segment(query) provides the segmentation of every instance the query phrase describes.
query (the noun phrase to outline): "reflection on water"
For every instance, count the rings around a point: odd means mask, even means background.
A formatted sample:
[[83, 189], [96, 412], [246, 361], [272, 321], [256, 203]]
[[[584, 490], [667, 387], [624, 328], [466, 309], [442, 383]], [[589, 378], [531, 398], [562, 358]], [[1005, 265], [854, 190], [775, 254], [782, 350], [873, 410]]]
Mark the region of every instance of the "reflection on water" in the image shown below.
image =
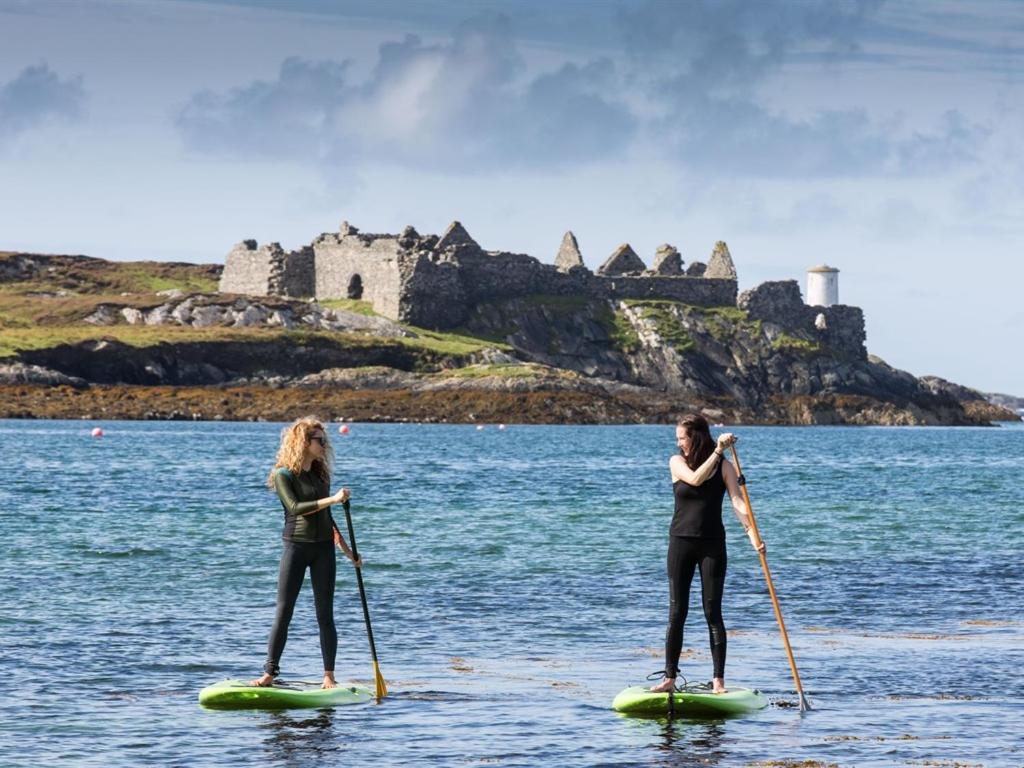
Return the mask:
[[265, 734], [262, 740], [264, 759], [275, 765], [305, 764], [321, 760], [348, 750], [345, 740], [335, 731], [332, 710], [319, 710], [312, 714], [298, 714], [293, 710], [268, 712], [259, 727]]
[[657, 754], [656, 765], [671, 766], [694, 765], [717, 765], [728, 756], [728, 752], [721, 747], [725, 732], [719, 724], [714, 722], [706, 723], [676, 719], [670, 719], [660, 724], [660, 741], [652, 745]]

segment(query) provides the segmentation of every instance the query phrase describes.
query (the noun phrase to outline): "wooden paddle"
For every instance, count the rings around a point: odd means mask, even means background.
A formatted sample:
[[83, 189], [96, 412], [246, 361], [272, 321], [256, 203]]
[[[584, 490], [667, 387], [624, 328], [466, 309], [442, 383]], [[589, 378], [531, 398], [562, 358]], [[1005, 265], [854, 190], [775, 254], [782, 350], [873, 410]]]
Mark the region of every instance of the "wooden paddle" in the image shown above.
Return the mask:
[[[811, 709], [802, 688], [801, 682], [785, 626], [778, 598], [773, 583], [765, 552], [758, 551], [760, 562], [762, 567], [778, 624], [799, 698], [801, 712]], [[756, 546], [761, 544], [761, 537], [756, 522], [745, 480], [734, 442], [731, 446], [732, 455], [738, 477], [739, 483], [755, 535]]]
[[[375, 694], [378, 699], [385, 697], [388, 691], [378, 663], [367, 600], [360, 566], [355, 568], [364, 618], [367, 631], [373, 665], [375, 681]], [[355, 535], [350, 512], [350, 502], [347, 500], [343, 502], [353, 560], [358, 562], [359, 558]]]

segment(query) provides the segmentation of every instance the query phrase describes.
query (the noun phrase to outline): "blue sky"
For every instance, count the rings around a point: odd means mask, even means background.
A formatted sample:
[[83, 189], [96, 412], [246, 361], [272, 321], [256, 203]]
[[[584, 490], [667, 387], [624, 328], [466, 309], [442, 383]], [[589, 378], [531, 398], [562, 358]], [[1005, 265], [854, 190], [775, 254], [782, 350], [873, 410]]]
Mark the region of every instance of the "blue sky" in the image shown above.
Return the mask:
[[591, 267], [625, 241], [649, 262], [660, 242], [676, 244], [686, 261], [706, 260], [716, 240], [728, 241], [744, 288], [772, 279], [804, 279], [805, 268], [824, 262], [840, 268], [840, 299], [866, 310], [869, 351], [916, 375], [935, 374], [988, 391], [1024, 394], [1024, 363], [1017, 349], [1024, 329], [1021, 245], [1024, 232], [1024, 3], [1011, 0], [634, 2], [594, 0], [482, 0], [478, 2], [106, 0], [0, 0], [0, 249], [86, 254], [110, 258], [219, 262], [233, 243], [251, 237], [295, 247], [346, 219], [367, 231], [397, 232], [406, 224], [434, 233], [458, 218], [485, 247], [525, 252], [551, 262], [564, 231], [572, 228]]

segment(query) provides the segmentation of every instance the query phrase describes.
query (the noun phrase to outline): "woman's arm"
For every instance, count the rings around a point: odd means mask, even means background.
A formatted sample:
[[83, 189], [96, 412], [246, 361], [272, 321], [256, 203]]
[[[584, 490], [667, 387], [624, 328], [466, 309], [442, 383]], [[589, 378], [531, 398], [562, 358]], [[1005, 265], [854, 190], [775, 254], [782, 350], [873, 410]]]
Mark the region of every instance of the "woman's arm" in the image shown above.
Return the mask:
[[736, 470], [728, 460], [723, 459], [723, 477], [735, 515], [743, 527], [753, 547], [760, 552], [765, 552], [765, 544], [758, 536], [753, 524], [750, 513], [740, 489]]
[[357, 567], [361, 567], [362, 563], [362, 558], [358, 562], [354, 559], [353, 552], [345, 540], [336, 524], [332, 518], [332, 525], [334, 533], [334, 541], [337, 546], [340, 547], [344, 555]]
[[290, 473], [283, 471], [279, 471], [274, 478], [275, 489], [279, 497], [289, 514], [300, 516], [312, 514], [332, 505], [344, 501], [348, 494], [348, 490], [344, 488], [335, 495], [312, 501], [299, 501], [295, 494]]
[[673, 482], [680, 480], [692, 486], [701, 485], [711, 477], [723, 455], [725, 448], [732, 444], [735, 439], [731, 433], [723, 433], [719, 438], [715, 449], [704, 462], [695, 470], [691, 470], [687, 465], [683, 457], [677, 454], [670, 458], [670, 470]]

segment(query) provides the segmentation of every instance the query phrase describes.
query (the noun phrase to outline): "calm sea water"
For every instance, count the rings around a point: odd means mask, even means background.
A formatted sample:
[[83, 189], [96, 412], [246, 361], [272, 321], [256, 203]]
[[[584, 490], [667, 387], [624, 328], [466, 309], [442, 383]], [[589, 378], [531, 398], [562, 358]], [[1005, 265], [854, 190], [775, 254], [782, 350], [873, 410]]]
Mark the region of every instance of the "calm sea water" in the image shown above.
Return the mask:
[[[281, 511], [262, 481], [274, 454], [281, 424], [106, 423], [107, 437], [90, 439], [92, 423], [0, 421], [0, 502], [4, 551], [0, 564], [0, 765], [270, 765], [764, 765], [817, 760], [826, 765], [1024, 765], [1024, 429], [738, 428], [740, 453], [812, 711], [801, 717], [758, 562], [731, 515], [725, 618], [730, 631], [727, 683], [761, 688], [774, 704], [751, 717], [710, 722], [628, 719], [609, 710], [615, 692], [660, 668], [667, 597], [664, 564], [671, 497], [666, 464], [675, 444], [669, 427], [512, 427], [353, 425], [350, 436], [336, 436], [338, 477], [349, 485], [382, 670], [394, 694], [379, 705], [281, 713], [204, 711], [195, 702], [200, 687], [223, 678], [258, 674], [273, 613]], [[354, 576], [346, 562], [338, 581], [339, 678], [368, 682], [372, 673]], [[317, 679], [321, 666], [308, 582], [297, 608], [283, 665], [287, 679]], [[711, 676], [707, 635], [695, 588], [684, 644], [683, 675], [702, 682]]]

